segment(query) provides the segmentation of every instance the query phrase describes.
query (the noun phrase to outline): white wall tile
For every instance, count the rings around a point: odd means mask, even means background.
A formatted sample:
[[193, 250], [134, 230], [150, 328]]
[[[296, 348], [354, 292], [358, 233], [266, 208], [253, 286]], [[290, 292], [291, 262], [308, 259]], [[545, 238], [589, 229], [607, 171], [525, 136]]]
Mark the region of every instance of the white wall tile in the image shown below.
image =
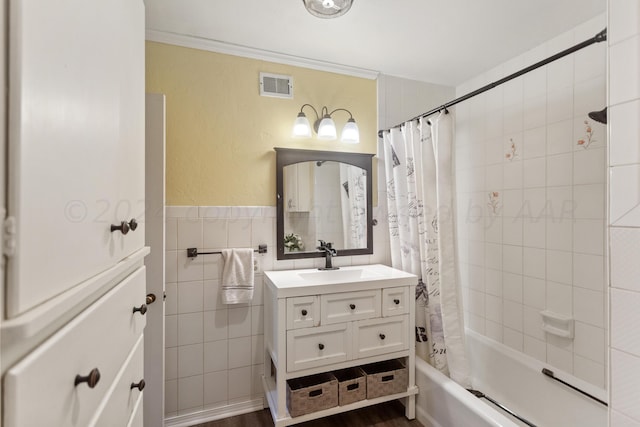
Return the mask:
[[175, 380], [169, 380], [165, 381], [165, 414], [177, 412], [178, 408], [178, 383], [177, 379]]
[[546, 247], [551, 250], [566, 251], [572, 251], [573, 247], [573, 238], [572, 240], [573, 227], [572, 218], [547, 218], [546, 229]]
[[[586, 120], [592, 127], [592, 130], [596, 130], [595, 124], [598, 123], [587, 117], [590, 111], [601, 111], [606, 105], [606, 78], [604, 73], [576, 84], [574, 92], [574, 114], [580, 123]], [[604, 148], [605, 136], [605, 127], [603, 126], [597, 128], [603, 132], [594, 131], [591, 146], [599, 145]], [[591, 55], [595, 58], [603, 60], [607, 55]]]
[[264, 357], [265, 353], [264, 348], [264, 335], [255, 335], [251, 337], [251, 347], [252, 361], [252, 365], [256, 365], [260, 364], [264, 362]]
[[547, 268], [546, 276], [548, 280], [555, 282], [566, 284], [571, 284], [573, 279], [572, 274], [573, 257], [571, 252], [551, 250], [547, 250], [546, 264]]
[[203, 224], [202, 219], [198, 218], [197, 219], [179, 218], [177, 220], [177, 249], [186, 249], [191, 247], [195, 247], [199, 249], [203, 247]]
[[219, 341], [205, 342], [203, 346], [204, 352], [204, 372], [206, 373], [220, 371], [225, 371], [229, 368], [228, 359], [228, 340], [221, 340]]
[[546, 159], [543, 157], [523, 160], [523, 184], [524, 188], [544, 187], [546, 180]]
[[501, 297], [497, 297], [492, 295], [485, 295], [485, 313], [486, 319], [497, 323], [502, 325], [503, 319], [503, 301]]
[[497, 342], [502, 343], [503, 329], [502, 323], [499, 323], [487, 320], [485, 322], [485, 332], [487, 337]]
[[540, 278], [544, 279], [546, 275], [546, 253], [544, 249], [525, 247], [523, 255], [523, 272], [525, 276]]
[[545, 341], [545, 334], [542, 328], [542, 318], [540, 312], [540, 310], [535, 308], [524, 306], [523, 309], [523, 331], [526, 335], [534, 338], [538, 340]]
[[614, 410], [610, 410], [610, 427], [640, 427], [640, 422], [632, 419], [619, 412]]
[[178, 314], [177, 301], [178, 303], [177, 283], [165, 283], [165, 292], [166, 296], [165, 303], [165, 315], [173, 315]]
[[[573, 132], [573, 118], [549, 124], [547, 128], [547, 155], [551, 158], [555, 155], [563, 153], [570, 153], [574, 151]], [[551, 185], [559, 185], [557, 184], [548, 184]], [[571, 185], [570, 184], [563, 184], [565, 185]]]
[[604, 220], [575, 219], [573, 226], [573, 252], [592, 254], [595, 255], [603, 255], [604, 251], [604, 236], [605, 232], [604, 227]]
[[570, 152], [566, 154], [547, 156], [546, 175], [547, 173], [546, 180], [548, 186], [564, 186], [572, 184], [573, 162], [573, 156]]
[[205, 311], [203, 315], [204, 328], [203, 337], [204, 342], [224, 340], [228, 338], [228, 310], [222, 309], [223, 310]]
[[569, 285], [549, 281], [547, 282], [546, 297], [546, 309], [558, 314], [569, 316], [572, 316], [572, 287]]
[[251, 334], [251, 307], [246, 305], [241, 307], [229, 308], [228, 311], [228, 330], [229, 338], [234, 338], [250, 336]]
[[178, 284], [177, 289], [178, 298], [177, 305], [178, 314], [198, 312], [203, 311], [203, 282], [199, 281], [194, 282], [182, 282]]
[[547, 343], [547, 363], [555, 367], [568, 373], [573, 373], [573, 355], [571, 351], [565, 350], [556, 346]]
[[513, 218], [505, 217], [502, 222], [503, 224], [503, 243], [506, 245], [517, 245], [519, 246], [523, 244], [523, 218], [519, 215], [521, 217]]
[[640, 163], [640, 131], [640, 104], [639, 99], [629, 102], [613, 106], [608, 111], [608, 119], [611, 137], [610, 146], [610, 156], [609, 161], [611, 166]]
[[229, 247], [228, 240], [228, 220], [225, 218], [205, 218], [203, 221], [203, 246], [208, 249], [224, 249]]
[[606, 350], [605, 333], [604, 329], [590, 325], [585, 324], [581, 322], [575, 322], [574, 353], [593, 361], [599, 364], [604, 365], [606, 359], [605, 354]]
[[[603, 291], [595, 291], [574, 286], [574, 319], [597, 327], [604, 328], [605, 326], [605, 299]], [[605, 288], [604, 283], [602, 288]]]
[[566, 186], [562, 187], [547, 187], [547, 202], [546, 211], [547, 217], [562, 219], [570, 219], [574, 217], [575, 206], [574, 205], [572, 187], [570, 186]]
[[524, 344], [524, 335], [520, 331], [516, 331], [508, 327], [503, 327], [503, 343], [514, 350], [522, 352]]
[[620, 226], [640, 226], [640, 165], [630, 165], [626, 166], [611, 167], [610, 196], [610, 219], [611, 225]]
[[640, 79], [637, 78], [640, 73], [640, 57], [638, 53], [640, 50], [640, 35], [636, 35], [610, 46], [609, 53], [609, 83], [610, 81], [609, 105], [614, 105], [631, 100], [640, 98]]
[[605, 218], [605, 188], [604, 184], [590, 184], [588, 185], [574, 185], [573, 190], [574, 209], [573, 212], [574, 218], [581, 219], [600, 219]]
[[252, 387], [251, 391], [253, 396], [258, 396], [262, 397], [264, 393], [262, 383], [262, 376], [264, 372], [264, 367], [263, 363], [258, 365], [253, 365], [251, 368], [252, 383]]
[[636, 420], [640, 420], [640, 405], [637, 404], [640, 400], [640, 358], [612, 348], [610, 353], [611, 357], [611, 405], [612, 409], [622, 413]]
[[586, 288], [597, 291], [604, 291], [606, 286], [604, 272], [604, 257], [597, 255], [592, 255], [575, 253], [573, 259], [573, 272], [574, 276], [573, 281], [574, 285], [579, 287]]
[[165, 218], [165, 250], [174, 250], [178, 249], [177, 244], [177, 218]]
[[251, 396], [251, 366], [248, 366], [240, 368], [228, 370], [228, 396], [229, 400], [247, 397]]
[[527, 335], [524, 335], [524, 353], [542, 362], [546, 362], [546, 342], [542, 341]]
[[[503, 322], [505, 326], [509, 328], [518, 332], [523, 332], [523, 322], [524, 318], [523, 313], [523, 306], [521, 303], [505, 300], [503, 302]], [[503, 339], [506, 339], [506, 335], [504, 335]]]
[[178, 377], [180, 378], [202, 374], [203, 372], [203, 344], [197, 344], [180, 346], [177, 348], [178, 352]]
[[639, 33], [640, 33], [640, 4], [635, 0], [614, 0], [609, 2], [609, 23], [608, 36], [609, 44], [612, 45]]
[[223, 304], [222, 299], [220, 294], [221, 290], [220, 280], [205, 280], [203, 283], [203, 310], [207, 311], [210, 310], [221, 310], [226, 308], [226, 304]]
[[523, 270], [523, 248], [520, 246], [503, 245], [503, 269], [505, 272], [517, 274], [522, 274]]
[[584, 184], [603, 183], [605, 182], [606, 173], [605, 152], [604, 148], [594, 147], [590, 147], [590, 148], [574, 152], [574, 159], [573, 182], [576, 185]]
[[512, 301], [513, 302], [522, 303], [523, 297], [523, 276], [518, 274], [508, 273], [504, 272], [503, 275], [503, 296], [504, 300]]
[[228, 244], [230, 248], [242, 248], [251, 247], [252, 223], [252, 219], [241, 219], [239, 218], [228, 221]]
[[203, 266], [203, 276], [205, 280], [221, 280], [224, 267], [224, 262], [223, 258], [221, 254], [211, 254], [204, 257], [202, 262]]
[[640, 264], [636, 255], [640, 252], [640, 229], [634, 228], [620, 228], [610, 227], [611, 251], [610, 255], [611, 263], [611, 286], [616, 288], [632, 290], [640, 292]]
[[573, 87], [569, 86], [548, 92], [547, 99], [547, 123], [553, 123], [564, 120], [571, 119], [573, 116]]
[[228, 371], [223, 371], [208, 373], [204, 375], [204, 405], [213, 405], [226, 403], [228, 396]]
[[640, 337], [638, 333], [638, 326], [640, 323], [640, 304], [640, 293], [612, 288], [610, 293], [611, 303], [611, 346], [615, 348], [635, 355], [640, 357]]
[[252, 365], [251, 336], [247, 337], [228, 339], [229, 365], [229, 369], [232, 369]]
[[165, 348], [176, 347], [178, 344], [178, 328], [177, 315], [165, 315]]
[[546, 248], [546, 219], [542, 217], [523, 218], [523, 245], [527, 247], [542, 248]]
[[170, 282], [177, 282], [178, 278], [178, 272], [177, 274], [178, 266], [178, 250], [169, 250], [165, 252], [165, 282], [169, 283]]
[[523, 284], [523, 303], [527, 306], [535, 308], [539, 310], [544, 309], [546, 305], [546, 282], [542, 279], [528, 277], [524, 277]]
[[186, 250], [179, 250], [177, 253], [177, 282], [196, 281], [202, 281], [204, 278], [203, 261], [205, 256], [200, 256], [193, 258], [189, 258], [187, 255]]
[[485, 269], [485, 290], [487, 294], [500, 297], [502, 296], [502, 270]]
[[177, 322], [178, 326], [177, 330], [178, 338], [178, 345], [181, 346], [192, 344], [203, 343], [203, 312], [198, 313], [178, 314], [177, 316], [178, 320]]
[[178, 379], [178, 411], [185, 409], [189, 409], [203, 406], [203, 375], [197, 375], [195, 376], [182, 378]]
[[574, 353], [573, 369], [574, 369], [573, 375], [602, 389], [606, 389], [606, 368], [604, 364], [597, 363], [589, 359], [580, 356]]
[[264, 308], [263, 304], [258, 306], [252, 306], [251, 309], [252, 313], [251, 314], [251, 335], [260, 335], [264, 333]]
[[178, 347], [173, 347], [165, 349], [165, 380], [172, 380], [178, 378]]

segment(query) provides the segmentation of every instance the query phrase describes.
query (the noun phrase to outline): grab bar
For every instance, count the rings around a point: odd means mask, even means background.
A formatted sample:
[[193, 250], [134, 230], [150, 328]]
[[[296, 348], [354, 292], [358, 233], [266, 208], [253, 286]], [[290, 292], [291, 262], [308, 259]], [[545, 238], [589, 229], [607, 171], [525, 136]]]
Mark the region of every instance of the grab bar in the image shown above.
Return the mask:
[[508, 408], [500, 403], [491, 398], [482, 392], [472, 389], [466, 389], [472, 394], [479, 398], [484, 398], [510, 415], [514, 417], [520, 421], [531, 427], [537, 427], [537, 426]]
[[608, 408], [608, 403], [578, 388], [558, 378], [554, 374], [554, 372], [547, 368], [543, 368], [542, 371], [543, 374], [555, 380], [588, 397], [602, 404]]

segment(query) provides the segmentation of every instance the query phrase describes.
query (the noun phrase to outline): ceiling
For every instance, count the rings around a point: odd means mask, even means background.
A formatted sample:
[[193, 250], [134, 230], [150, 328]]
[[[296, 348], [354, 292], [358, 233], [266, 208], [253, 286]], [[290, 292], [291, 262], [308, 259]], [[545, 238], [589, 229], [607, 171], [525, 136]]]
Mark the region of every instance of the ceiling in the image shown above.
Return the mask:
[[347, 15], [333, 19], [319, 19], [308, 13], [300, 0], [145, 0], [147, 11], [147, 29], [190, 36], [302, 58], [343, 65], [426, 82], [455, 86], [605, 11], [606, 0], [356, 0]]

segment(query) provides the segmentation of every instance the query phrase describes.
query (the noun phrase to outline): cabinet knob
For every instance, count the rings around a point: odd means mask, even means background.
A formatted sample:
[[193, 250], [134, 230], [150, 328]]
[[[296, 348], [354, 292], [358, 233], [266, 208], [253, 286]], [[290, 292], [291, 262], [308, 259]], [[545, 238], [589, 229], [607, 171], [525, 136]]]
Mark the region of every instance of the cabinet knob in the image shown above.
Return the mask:
[[131, 231], [135, 231], [137, 229], [138, 225], [138, 224], [135, 218], [132, 218], [129, 222], [128, 224]]
[[301, 310], [301, 312], [302, 316], [306, 316], [308, 312], [306, 311], [308, 310], [305, 309]]
[[356, 307], [356, 305], [354, 304], [350, 304], [349, 306], [351, 310], [354, 310]]
[[140, 391], [142, 391], [145, 387], [146, 384], [143, 378], [137, 383], [131, 383], [130, 388], [131, 389], [137, 388]]
[[154, 303], [156, 300], [156, 295], [152, 293], [146, 295], [146, 304], [148, 305]]
[[76, 375], [74, 382], [74, 386], [86, 382], [89, 388], [94, 388], [98, 383], [100, 379], [100, 373], [98, 369], [94, 367], [87, 376]]
[[[113, 225], [113, 223], [110, 227], [110, 231], [113, 232], [119, 230], [124, 235], [125, 235], [129, 232], [130, 228], [130, 226], [126, 221], [122, 221], [119, 225]], [[137, 223], [136, 226], [137, 228]]]
[[386, 338], [385, 334], [381, 334], [383, 333], [379, 334], [380, 339], [383, 340]]
[[133, 313], [140, 312], [141, 315], [144, 315], [147, 311], [147, 305], [145, 304], [143, 304], [139, 307], [133, 307]]
[[399, 299], [394, 299], [393, 302], [397, 305], [399, 305], [400, 301]]
[[318, 346], [319, 349], [322, 350], [323, 350], [325, 346], [323, 345], [325, 344], [320, 343]]

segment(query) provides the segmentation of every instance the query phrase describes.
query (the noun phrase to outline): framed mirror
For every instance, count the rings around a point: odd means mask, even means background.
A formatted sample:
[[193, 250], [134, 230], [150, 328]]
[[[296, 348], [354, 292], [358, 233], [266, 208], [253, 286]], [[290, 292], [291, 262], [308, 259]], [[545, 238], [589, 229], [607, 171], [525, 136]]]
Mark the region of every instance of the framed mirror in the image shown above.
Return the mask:
[[338, 256], [373, 254], [372, 211], [372, 154], [349, 153], [280, 148], [276, 148], [277, 250], [277, 260], [324, 257], [324, 253], [317, 250], [320, 240], [331, 243]]

